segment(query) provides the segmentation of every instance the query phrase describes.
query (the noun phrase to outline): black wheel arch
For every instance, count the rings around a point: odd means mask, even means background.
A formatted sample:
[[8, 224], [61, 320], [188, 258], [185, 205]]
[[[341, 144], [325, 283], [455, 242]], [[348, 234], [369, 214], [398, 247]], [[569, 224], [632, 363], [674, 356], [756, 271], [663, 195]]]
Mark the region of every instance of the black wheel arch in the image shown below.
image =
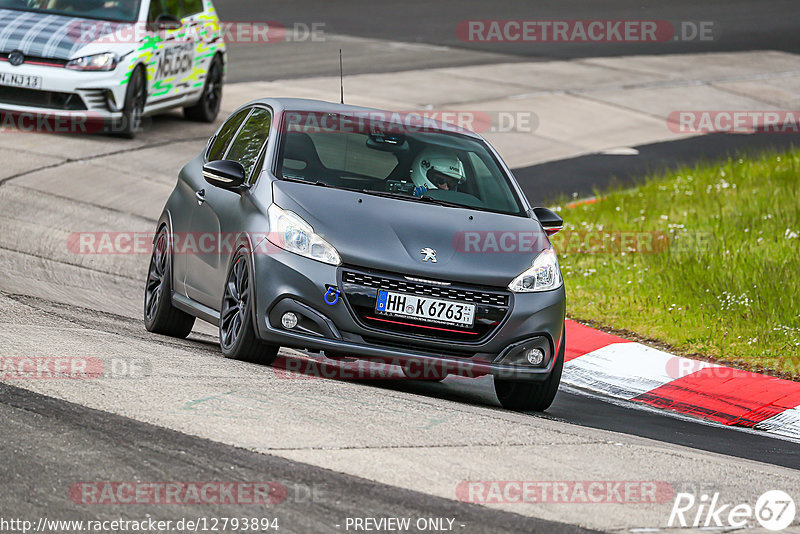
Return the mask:
[[167, 228], [167, 249], [170, 256], [169, 260], [170, 272], [169, 274], [171, 286], [174, 292], [176, 286], [175, 285], [173, 263], [173, 255], [174, 247], [172, 226], [173, 228], [172, 216], [169, 210], [164, 210], [157, 223], [155, 232], [152, 239], [152, 245], [155, 245], [158, 234], [163, 228]]

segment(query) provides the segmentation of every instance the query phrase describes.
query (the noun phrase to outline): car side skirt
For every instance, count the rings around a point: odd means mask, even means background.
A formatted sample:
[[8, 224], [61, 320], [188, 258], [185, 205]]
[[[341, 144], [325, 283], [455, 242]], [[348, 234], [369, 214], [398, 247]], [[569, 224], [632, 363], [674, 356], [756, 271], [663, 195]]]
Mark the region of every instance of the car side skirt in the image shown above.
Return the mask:
[[180, 294], [173, 291], [172, 296], [172, 302], [174, 307], [201, 319], [214, 325], [219, 327], [220, 316], [218, 312], [204, 305], [193, 300], [186, 296]]

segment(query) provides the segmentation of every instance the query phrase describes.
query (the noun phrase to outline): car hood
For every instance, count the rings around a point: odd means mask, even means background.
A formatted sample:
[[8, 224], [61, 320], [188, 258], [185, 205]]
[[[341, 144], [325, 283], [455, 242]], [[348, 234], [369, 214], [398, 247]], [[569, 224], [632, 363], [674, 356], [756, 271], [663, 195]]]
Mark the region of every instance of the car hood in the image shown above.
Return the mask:
[[100, 21], [100, 20], [7, 9], [0, 9], [0, 53], [8, 53], [18, 50], [27, 56], [66, 60], [75, 58], [80, 49], [105, 36], [131, 24], [127, 23]]
[[[274, 181], [273, 200], [281, 208], [295, 212], [312, 226], [314, 230], [337, 249], [345, 265], [358, 266], [426, 278], [505, 288], [517, 275], [531, 266], [533, 258], [550, 244], [538, 221], [526, 217], [493, 213], [469, 209], [454, 208], [375, 196], [337, 189], [284, 181]], [[424, 261], [425, 255], [422, 251], [428, 248], [436, 251], [436, 262]]]

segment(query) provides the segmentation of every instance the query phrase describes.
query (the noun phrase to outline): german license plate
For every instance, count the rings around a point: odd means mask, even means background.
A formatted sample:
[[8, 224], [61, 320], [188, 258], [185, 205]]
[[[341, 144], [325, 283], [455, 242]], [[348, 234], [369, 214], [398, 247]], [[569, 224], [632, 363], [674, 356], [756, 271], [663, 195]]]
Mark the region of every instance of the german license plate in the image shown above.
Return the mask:
[[464, 303], [409, 294], [380, 290], [376, 302], [376, 311], [385, 314], [416, 319], [421, 321], [470, 327], [474, 324], [475, 310], [475, 304]]
[[0, 85], [33, 89], [41, 89], [42, 85], [42, 77], [18, 74], [4, 73], [0, 73]]

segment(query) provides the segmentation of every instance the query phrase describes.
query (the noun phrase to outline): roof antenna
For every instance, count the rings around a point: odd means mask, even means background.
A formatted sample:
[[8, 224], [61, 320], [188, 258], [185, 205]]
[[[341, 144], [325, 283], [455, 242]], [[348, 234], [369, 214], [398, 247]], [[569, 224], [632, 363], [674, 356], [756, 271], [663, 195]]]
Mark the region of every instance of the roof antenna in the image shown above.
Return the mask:
[[344, 105], [343, 84], [343, 71], [342, 54], [342, 50], [340, 47], [339, 51], [340, 67], [340, 103]]

